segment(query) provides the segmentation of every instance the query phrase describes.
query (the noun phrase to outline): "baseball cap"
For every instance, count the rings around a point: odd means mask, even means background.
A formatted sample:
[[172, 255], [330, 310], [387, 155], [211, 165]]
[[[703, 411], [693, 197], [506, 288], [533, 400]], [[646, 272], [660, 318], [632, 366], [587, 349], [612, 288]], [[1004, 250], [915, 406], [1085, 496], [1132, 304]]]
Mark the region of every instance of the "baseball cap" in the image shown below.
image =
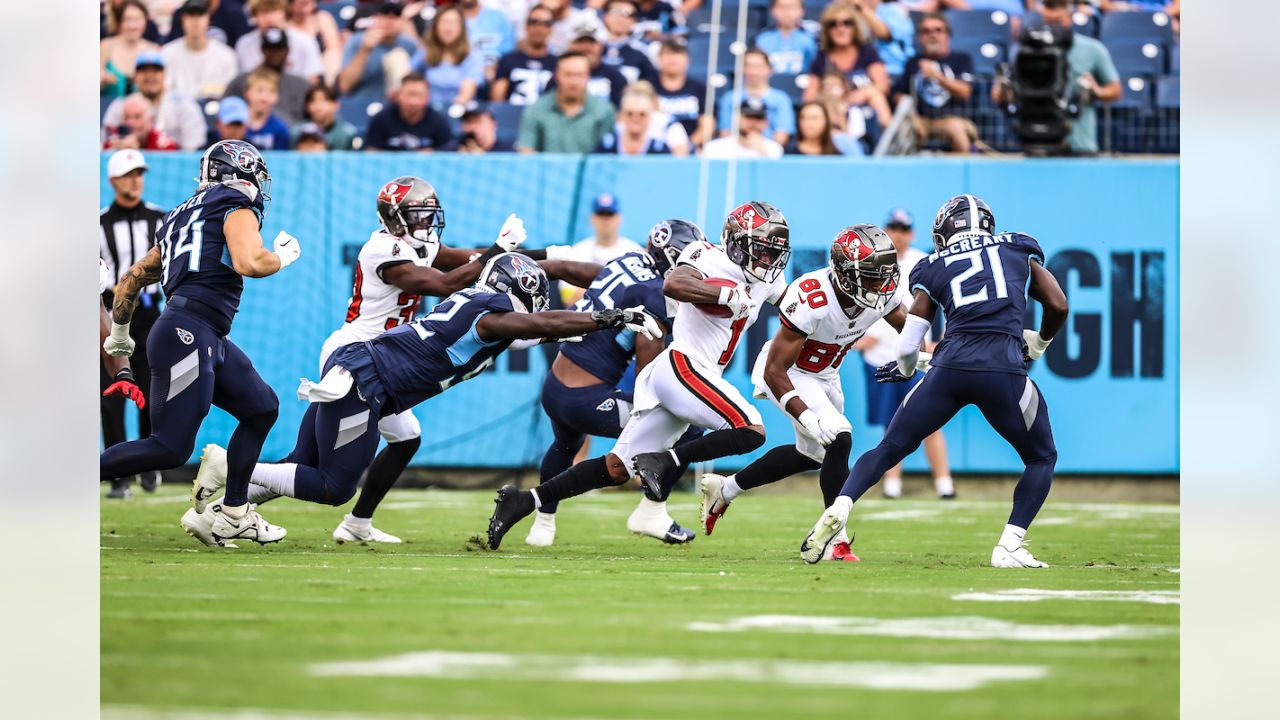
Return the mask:
[[620, 212], [620, 204], [616, 196], [611, 193], [600, 193], [594, 200], [592, 207], [593, 214], [616, 214]]
[[232, 96], [221, 99], [218, 115], [218, 120], [226, 124], [237, 123], [247, 123], [249, 116], [247, 104], [242, 98], [236, 96]]
[[114, 179], [125, 175], [139, 168], [145, 170], [149, 169], [144, 156], [141, 152], [135, 149], [122, 149], [112, 154], [108, 162], [108, 178]]
[[468, 120], [482, 115], [493, 116], [487, 105], [473, 102], [468, 104], [459, 120], [464, 122]]
[[886, 227], [896, 227], [908, 229], [913, 227], [913, 217], [906, 209], [898, 208], [891, 211], [885, 224]]
[[261, 37], [261, 47], [264, 49], [287, 49], [289, 45], [287, 33], [279, 28], [273, 27], [262, 30]]
[[765, 118], [767, 115], [766, 107], [762, 100], [752, 97], [746, 97], [740, 105], [740, 111], [743, 116], [749, 116], [759, 118]]
[[165, 65], [164, 59], [160, 53], [155, 51], [145, 51], [137, 55], [135, 62], [135, 69], [139, 69], [145, 67], [157, 67], [163, 69]]
[[587, 15], [583, 17], [572, 26], [572, 39], [577, 40], [577, 39], [588, 38], [600, 42], [604, 33], [603, 27], [597, 18], [593, 15]]
[[315, 138], [323, 141], [326, 138], [324, 130], [316, 123], [312, 122], [307, 122], [298, 126], [298, 138]]
[[177, 10], [177, 14], [187, 14], [204, 15], [210, 13], [209, 3], [205, 0], [188, 0]]
[[375, 14], [386, 15], [401, 15], [404, 9], [404, 3], [391, 0], [387, 0], [380, 4]]

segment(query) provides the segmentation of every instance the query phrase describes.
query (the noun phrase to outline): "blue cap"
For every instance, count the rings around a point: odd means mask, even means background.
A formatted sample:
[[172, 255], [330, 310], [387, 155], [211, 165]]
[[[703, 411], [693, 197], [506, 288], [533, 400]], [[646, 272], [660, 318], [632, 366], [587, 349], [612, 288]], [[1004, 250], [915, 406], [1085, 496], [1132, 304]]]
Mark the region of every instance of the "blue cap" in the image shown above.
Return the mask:
[[914, 224], [912, 216], [906, 209], [898, 208], [891, 211], [885, 225], [887, 227], [912, 228]]
[[620, 212], [620, 204], [616, 196], [611, 193], [606, 192], [598, 195], [594, 200], [592, 207], [593, 213], [602, 214], [616, 214]]
[[164, 59], [160, 53], [156, 51], [145, 51], [138, 54], [135, 61], [135, 69], [139, 69], [145, 67], [157, 67], [163, 69], [165, 65]]
[[235, 96], [230, 96], [221, 100], [218, 115], [219, 121], [228, 124], [238, 122], [243, 123], [247, 123], [249, 116], [249, 112], [247, 104], [242, 98]]

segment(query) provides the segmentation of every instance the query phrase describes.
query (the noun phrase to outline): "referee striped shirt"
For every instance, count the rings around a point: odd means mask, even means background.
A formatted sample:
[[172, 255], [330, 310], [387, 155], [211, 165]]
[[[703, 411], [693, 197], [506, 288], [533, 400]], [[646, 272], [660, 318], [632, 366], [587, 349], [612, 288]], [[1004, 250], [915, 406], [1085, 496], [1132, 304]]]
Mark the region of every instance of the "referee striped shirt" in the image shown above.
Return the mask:
[[[144, 201], [132, 208], [126, 208], [114, 201], [100, 211], [100, 257], [106, 264], [111, 277], [117, 282], [132, 265], [141, 260], [155, 243], [155, 233], [158, 225], [165, 213], [160, 207]], [[160, 285], [156, 283], [145, 288], [141, 301], [145, 304], [159, 301]]]

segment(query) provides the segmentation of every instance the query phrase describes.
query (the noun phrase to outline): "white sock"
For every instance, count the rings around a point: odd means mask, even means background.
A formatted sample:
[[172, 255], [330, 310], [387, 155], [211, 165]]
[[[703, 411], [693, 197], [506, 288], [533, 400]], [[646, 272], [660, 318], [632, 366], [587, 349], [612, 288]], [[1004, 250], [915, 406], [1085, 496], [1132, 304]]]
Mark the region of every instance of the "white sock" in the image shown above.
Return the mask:
[[727, 477], [725, 481], [722, 485], [722, 494], [726, 502], [732, 502], [736, 497], [745, 491], [736, 483], [736, 475]]
[[251, 481], [249, 486], [248, 497], [250, 503], [255, 504], [260, 504], [269, 500], [279, 497], [279, 494], [260, 485], [255, 484]]
[[833, 503], [832, 508], [847, 515], [851, 511], [853, 504], [852, 499], [847, 496], [839, 495]]
[[529, 490], [535, 503], [535, 509], [541, 510], [540, 509], [542, 505], [539, 494], [537, 492], [536, 488]]
[[637, 510], [643, 515], [651, 517], [659, 517], [667, 515], [666, 502], [655, 502], [646, 497], [641, 497]]
[[238, 506], [234, 506], [222, 505], [222, 512], [226, 515], [232, 518], [237, 519], [244, 517], [248, 508], [248, 503]]
[[1007, 523], [1002, 533], [998, 544], [1007, 550], [1016, 550], [1025, 539], [1026, 529], [1015, 526]]
[[554, 524], [556, 515], [553, 513], [545, 513], [540, 510], [536, 512], [535, 522]]
[[358, 529], [366, 529], [371, 527], [371, 518], [360, 518], [348, 513], [344, 519], [344, 523], [351, 527]]
[[255, 466], [251, 476], [251, 482], [282, 496], [294, 497], [294, 484], [297, 465], [293, 463], [260, 463]]

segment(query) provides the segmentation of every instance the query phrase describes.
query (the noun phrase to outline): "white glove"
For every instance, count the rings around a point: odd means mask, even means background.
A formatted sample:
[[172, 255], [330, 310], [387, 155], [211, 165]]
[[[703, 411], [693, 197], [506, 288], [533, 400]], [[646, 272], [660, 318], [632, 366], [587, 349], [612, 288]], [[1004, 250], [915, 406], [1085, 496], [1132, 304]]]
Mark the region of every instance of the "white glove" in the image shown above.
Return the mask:
[[506, 219], [501, 228], [496, 244], [508, 253], [514, 251], [527, 240], [527, 233], [523, 221], [513, 212]]
[[750, 309], [749, 299], [746, 293], [738, 287], [723, 287], [720, 291], [718, 304], [725, 306], [731, 311], [731, 319], [736, 320], [749, 315]]
[[839, 431], [835, 424], [829, 420], [824, 420], [816, 413], [807, 408], [797, 419], [805, 430], [813, 439], [817, 440], [824, 446], [829, 445], [836, 437]]
[[281, 270], [298, 259], [301, 253], [300, 244], [298, 239], [283, 231], [280, 231], [274, 240], [274, 245], [273, 252], [279, 257]]
[[1039, 359], [1050, 344], [1051, 340], [1046, 340], [1041, 337], [1039, 331], [1027, 329], [1023, 333], [1023, 337], [1028, 347], [1028, 354], [1033, 361]]
[[922, 372], [928, 372], [931, 368], [931, 363], [932, 353], [921, 351], [918, 355], [916, 367], [917, 371]]
[[130, 336], [128, 323], [121, 325], [113, 321], [110, 336], [103, 342], [103, 349], [111, 356], [131, 356], [135, 348], [135, 342]]
[[640, 306], [626, 308], [626, 312], [635, 313], [636, 317], [625, 322], [625, 328], [643, 335], [650, 340], [656, 340], [664, 338], [664, 333], [657, 321]]
[[553, 245], [545, 248], [546, 256], [547, 260], [577, 260], [577, 254], [571, 246], [565, 245]]

